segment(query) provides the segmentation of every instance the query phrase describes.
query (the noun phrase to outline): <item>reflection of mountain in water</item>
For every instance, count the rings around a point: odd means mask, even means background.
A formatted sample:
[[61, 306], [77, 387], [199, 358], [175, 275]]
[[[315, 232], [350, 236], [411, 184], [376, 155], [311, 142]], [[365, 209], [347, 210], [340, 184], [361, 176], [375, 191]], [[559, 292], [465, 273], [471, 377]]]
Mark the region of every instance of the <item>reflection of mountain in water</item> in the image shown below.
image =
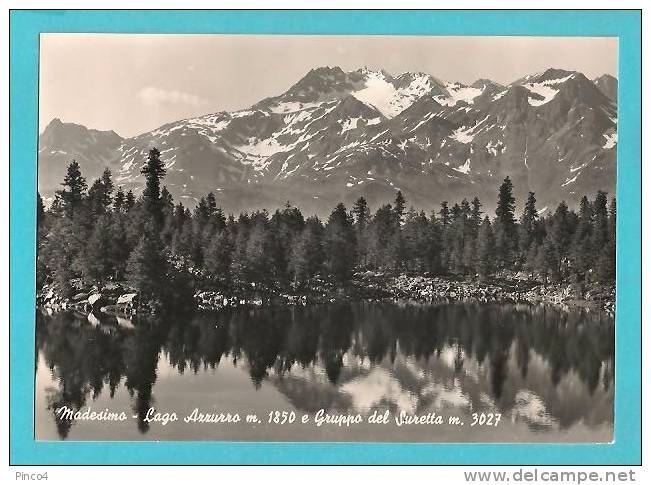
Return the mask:
[[[38, 318], [37, 346], [58, 387], [48, 389], [48, 408], [52, 411], [63, 405], [79, 410], [107, 390], [112, 397], [120, 385], [128, 389], [141, 433], [149, 430], [143, 416], [153, 403], [153, 390], [158, 377], [159, 359], [165, 359], [179, 375], [187, 373], [198, 374], [221, 365], [234, 365], [245, 370], [256, 390], [268, 382], [298, 411], [314, 412], [319, 409], [366, 413], [386, 409], [411, 413], [498, 411], [507, 419], [524, 421], [533, 429], [565, 429], [578, 422], [591, 426], [613, 422], [614, 326], [611, 318], [583, 311], [564, 312], [556, 308], [521, 305], [459, 304], [434, 305], [391, 303], [357, 303], [309, 307], [273, 307], [196, 316], [184, 319], [134, 322], [133, 328], [123, 322], [105, 321], [92, 325], [71, 315]], [[65, 439], [71, 423], [57, 420], [59, 435]]]

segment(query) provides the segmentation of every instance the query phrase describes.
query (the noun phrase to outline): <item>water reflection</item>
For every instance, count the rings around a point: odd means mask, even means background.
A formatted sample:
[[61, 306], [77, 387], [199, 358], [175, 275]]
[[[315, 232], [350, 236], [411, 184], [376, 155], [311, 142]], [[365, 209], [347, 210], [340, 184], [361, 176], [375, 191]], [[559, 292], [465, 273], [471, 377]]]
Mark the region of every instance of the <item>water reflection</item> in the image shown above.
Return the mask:
[[[190, 408], [220, 405], [213, 395], [206, 397], [204, 385], [190, 383], [189, 376], [216, 375], [221, 368], [243, 369], [250, 380], [249, 391], [234, 391], [232, 385], [219, 388], [218, 398], [245, 407], [268, 396], [263, 388], [272, 388], [290, 408], [307, 412], [323, 409], [368, 413], [376, 409], [417, 413], [450, 408], [463, 411], [497, 410], [534, 433], [561, 431], [579, 425], [589, 428], [613, 423], [614, 329], [612, 318], [599, 314], [529, 305], [373, 303], [361, 303], [306, 307], [272, 307], [169, 319], [131, 321], [63, 314], [52, 317], [37, 315], [37, 366], [48, 366], [48, 378], [37, 372], [37, 392], [44, 392], [49, 420], [54, 420], [59, 438], [68, 438], [72, 427], [89, 424], [58, 419], [54, 411], [64, 405], [76, 410], [94, 403], [110, 403], [118, 391], [126, 391], [141, 435], [151, 431], [144, 418], [149, 407], [166, 404], [156, 402], [154, 391], [163, 369], [172, 369], [173, 385]], [[37, 418], [37, 437], [43, 421]], [[345, 439], [362, 439], [352, 434]]]

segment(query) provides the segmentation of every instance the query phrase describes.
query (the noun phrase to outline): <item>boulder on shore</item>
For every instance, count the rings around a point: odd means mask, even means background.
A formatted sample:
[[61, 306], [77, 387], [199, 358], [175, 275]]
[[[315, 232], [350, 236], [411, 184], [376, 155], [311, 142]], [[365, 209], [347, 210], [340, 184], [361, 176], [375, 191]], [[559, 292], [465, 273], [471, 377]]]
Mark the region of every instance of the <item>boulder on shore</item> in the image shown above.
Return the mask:
[[129, 293], [127, 294], [122, 295], [116, 300], [116, 305], [127, 304], [133, 304], [137, 298], [138, 297], [138, 293]]

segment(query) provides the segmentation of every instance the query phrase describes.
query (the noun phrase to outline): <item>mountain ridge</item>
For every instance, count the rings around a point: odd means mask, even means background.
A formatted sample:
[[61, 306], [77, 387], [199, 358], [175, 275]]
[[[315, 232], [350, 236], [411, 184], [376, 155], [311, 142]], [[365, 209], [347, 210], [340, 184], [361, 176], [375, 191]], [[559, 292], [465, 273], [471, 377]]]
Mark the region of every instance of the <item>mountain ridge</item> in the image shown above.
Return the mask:
[[426, 73], [408, 72], [394, 77], [382, 70], [359, 69], [348, 73], [337, 67], [313, 68], [285, 92], [259, 101], [248, 109], [214, 113], [172, 122], [135, 137], [123, 138], [113, 132], [77, 128], [61, 122], [50, 123], [39, 138], [39, 190], [48, 198], [59, 185], [65, 165], [76, 157], [88, 179], [99, 176], [103, 164], [113, 171], [116, 183], [138, 191], [144, 183], [139, 171], [150, 147], [158, 147], [168, 170], [164, 183], [176, 199], [189, 206], [212, 189], [226, 209], [236, 212], [262, 206], [272, 210], [289, 200], [309, 212], [324, 213], [339, 200], [349, 203], [363, 194], [373, 207], [392, 198], [399, 188], [416, 207], [431, 210], [442, 201], [479, 196], [489, 208], [497, 186], [506, 174], [512, 178], [519, 198], [534, 190], [543, 208], [565, 200], [574, 204], [581, 195], [599, 190], [615, 192], [617, 109], [613, 78], [602, 76], [592, 81], [579, 72], [551, 68], [504, 85], [481, 78], [470, 85], [442, 81]]

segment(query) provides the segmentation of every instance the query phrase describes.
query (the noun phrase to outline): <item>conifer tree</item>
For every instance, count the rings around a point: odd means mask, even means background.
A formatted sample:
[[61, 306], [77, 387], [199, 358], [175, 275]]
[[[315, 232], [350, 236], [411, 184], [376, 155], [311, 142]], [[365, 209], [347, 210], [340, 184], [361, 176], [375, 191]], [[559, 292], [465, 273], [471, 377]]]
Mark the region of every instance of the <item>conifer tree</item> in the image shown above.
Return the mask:
[[79, 264], [83, 277], [88, 283], [99, 284], [106, 280], [110, 277], [115, 275], [115, 262], [113, 258], [113, 233], [110, 216], [106, 215], [101, 215], [95, 222], [93, 230], [88, 241], [79, 257]]
[[63, 189], [56, 192], [56, 195], [60, 202], [63, 212], [66, 217], [70, 218], [81, 209], [86, 192], [87, 186], [85, 178], [82, 176], [78, 162], [74, 160], [67, 166], [67, 172], [62, 183]]
[[368, 228], [371, 218], [370, 210], [366, 200], [363, 196], [360, 196], [355, 203], [352, 211], [354, 219], [354, 223], [356, 236], [356, 250], [359, 264], [364, 267], [368, 264]]
[[370, 210], [367, 203], [366, 199], [361, 195], [356, 201], [353, 208], [354, 223], [358, 231], [365, 229], [369, 222], [370, 218]]
[[129, 212], [130, 211], [134, 208], [136, 200], [132, 190], [129, 190], [126, 195], [124, 207], [125, 207], [125, 212]]
[[214, 216], [217, 210], [217, 205], [215, 196], [213, 192], [209, 192], [207, 195], [205, 200], [209, 216]]
[[429, 222], [424, 212], [416, 212], [413, 208], [406, 214], [405, 222], [402, 231], [404, 246], [404, 252], [406, 256], [406, 269], [421, 272], [427, 271], [429, 266], [428, 253], [428, 247], [431, 242], [428, 237], [429, 229]]
[[510, 266], [513, 260], [514, 251], [517, 246], [517, 232], [515, 218], [515, 199], [513, 196], [513, 185], [508, 175], [504, 180], [499, 189], [498, 199], [496, 211], [495, 229], [496, 243], [496, 254], [501, 266]]
[[611, 243], [614, 245], [616, 241], [616, 199], [613, 195], [609, 210], [609, 234]]
[[125, 194], [122, 186], [119, 186], [116, 194], [113, 200], [113, 206], [115, 214], [121, 214], [125, 207], [126, 201]]
[[250, 230], [244, 247], [243, 274], [246, 281], [257, 283], [263, 282], [266, 283], [270, 282], [274, 273], [272, 265], [272, 258], [269, 235], [267, 231], [268, 222], [266, 213], [256, 213], [252, 219], [252, 225]]
[[433, 213], [429, 219], [427, 237], [427, 267], [428, 271], [438, 274], [442, 272], [442, 226]]
[[579, 275], [584, 276], [593, 265], [594, 261], [594, 253], [592, 247], [592, 207], [587, 197], [583, 196], [580, 202], [579, 215], [578, 224], [573, 236], [571, 254], [575, 270]]
[[127, 279], [130, 285], [137, 289], [140, 293], [146, 297], [160, 298], [165, 292], [167, 284], [167, 277], [168, 263], [164, 255], [162, 246], [154, 224], [151, 222], [146, 225], [138, 243], [132, 252], [128, 260], [126, 269]]
[[397, 218], [398, 224], [403, 224], [406, 205], [406, 201], [401, 191], [398, 190], [395, 200], [394, 210]]
[[607, 194], [599, 190], [593, 203], [593, 222], [592, 245], [595, 251], [599, 251], [606, 246], [609, 240], [609, 226], [607, 202]]
[[608, 229], [607, 242], [597, 255], [595, 272], [598, 280], [604, 283], [611, 283], [615, 281], [616, 275], [616, 202], [613, 196], [609, 209], [608, 220]]
[[106, 168], [101, 177], [95, 180], [88, 192], [88, 199], [90, 214], [95, 217], [98, 217], [108, 212], [110, 208], [112, 200], [112, 194], [114, 187], [110, 170]]
[[494, 269], [495, 257], [495, 240], [491, 224], [488, 216], [485, 216], [480, 226], [478, 238], [477, 272], [483, 279], [491, 275]]
[[166, 186], [163, 186], [161, 190], [161, 205], [163, 210], [166, 215], [172, 212], [174, 208], [173, 198], [171, 194], [168, 190]]
[[295, 281], [298, 282], [303, 282], [313, 277], [321, 271], [324, 260], [324, 249], [323, 245], [324, 229], [323, 224], [315, 215], [307, 219], [304, 227], [293, 248], [290, 266], [290, 270]]
[[396, 231], [400, 230], [394, 210], [390, 204], [385, 204], [378, 209], [373, 216], [372, 222], [368, 229], [368, 259], [375, 267], [395, 267], [398, 263], [396, 259], [395, 248]]
[[448, 206], [448, 202], [444, 200], [441, 204], [441, 208], [439, 212], [439, 216], [441, 223], [444, 227], [448, 225], [450, 222], [450, 212]]
[[[558, 260], [556, 265], [551, 265], [552, 259], [548, 257], [549, 268], [551, 271], [551, 276], [557, 280], [564, 275], [564, 263], [569, 253], [572, 238], [573, 230], [572, 218], [567, 205], [565, 201], [561, 201], [558, 206], [551, 220], [551, 228], [547, 235], [552, 238], [548, 245], [553, 245], [554, 249], [554, 261]], [[551, 254], [550, 250], [546, 250], [547, 257]]]
[[230, 235], [227, 231], [223, 231], [218, 234], [213, 236], [206, 250], [205, 263], [205, 268], [208, 273], [227, 284], [231, 281], [231, 268], [233, 248], [233, 242]]
[[142, 197], [144, 210], [150, 216], [157, 226], [158, 230], [162, 226], [163, 220], [163, 202], [161, 199], [161, 188], [160, 184], [161, 180], [166, 174], [166, 170], [163, 163], [160, 158], [160, 151], [153, 147], [149, 152], [148, 159], [145, 165], [142, 167], [141, 172], [145, 177], [146, 182]]
[[482, 211], [481, 209], [482, 205], [478, 197], [474, 197], [471, 203], [472, 207], [470, 215], [470, 220], [472, 231], [473, 237], [477, 237], [482, 220]]
[[355, 245], [355, 237], [352, 219], [348, 214], [343, 203], [339, 203], [331, 214], [326, 225], [324, 239], [326, 264], [332, 275], [342, 283], [350, 279], [355, 261], [354, 247]]
[[519, 240], [521, 257], [525, 259], [531, 246], [535, 241], [535, 225], [539, 216], [536, 207], [536, 200], [534, 192], [529, 192], [520, 221], [519, 232]]

